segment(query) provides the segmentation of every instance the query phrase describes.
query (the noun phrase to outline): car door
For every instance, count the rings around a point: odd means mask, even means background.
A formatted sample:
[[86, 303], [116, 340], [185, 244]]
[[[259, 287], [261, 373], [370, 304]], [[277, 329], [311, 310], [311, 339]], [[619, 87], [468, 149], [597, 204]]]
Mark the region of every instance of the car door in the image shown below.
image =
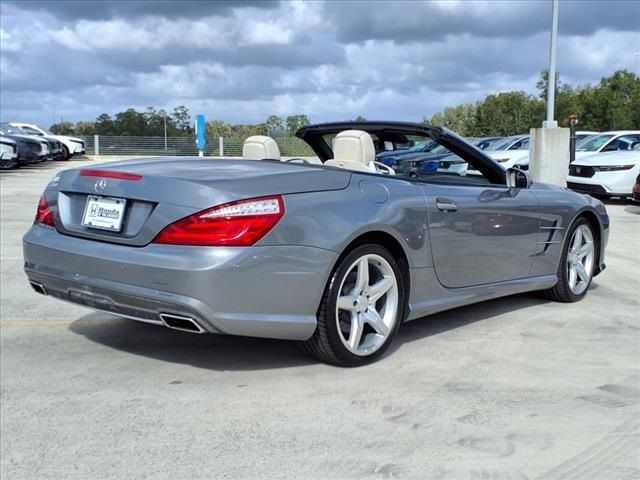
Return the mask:
[[512, 280], [527, 277], [533, 265], [538, 244], [540, 214], [539, 203], [534, 194], [526, 189], [510, 189], [504, 186], [444, 185], [427, 183], [422, 186], [427, 202], [428, 227], [434, 265], [437, 277], [444, 287], [457, 288]]

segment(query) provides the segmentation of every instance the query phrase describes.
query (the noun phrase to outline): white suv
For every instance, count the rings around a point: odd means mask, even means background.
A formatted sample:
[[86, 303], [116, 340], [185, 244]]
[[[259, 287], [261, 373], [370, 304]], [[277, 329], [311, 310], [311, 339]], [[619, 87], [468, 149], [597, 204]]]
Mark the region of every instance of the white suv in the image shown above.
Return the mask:
[[619, 150], [626, 151], [633, 150], [640, 142], [640, 130], [629, 130], [625, 131], [613, 131], [605, 132], [587, 137], [576, 144], [576, 159], [580, 159], [596, 153], [617, 151]]
[[60, 135], [56, 135], [34, 124], [10, 122], [9, 125], [20, 128], [29, 134], [34, 135], [52, 137], [56, 139], [62, 143], [66, 161], [72, 157], [72, 156], [85, 154], [85, 144], [83, 140], [79, 138]]

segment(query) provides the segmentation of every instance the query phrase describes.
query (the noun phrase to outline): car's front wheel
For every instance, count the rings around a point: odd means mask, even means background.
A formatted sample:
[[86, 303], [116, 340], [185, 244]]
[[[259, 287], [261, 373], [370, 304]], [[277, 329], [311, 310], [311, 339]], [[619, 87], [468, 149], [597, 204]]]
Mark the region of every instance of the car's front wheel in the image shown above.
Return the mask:
[[360, 366], [371, 362], [382, 354], [389, 346], [398, 329], [404, 315], [405, 295], [404, 277], [400, 265], [385, 248], [374, 244], [365, 244], [356, 248], [344, 257], [335, 270], [325, 290], [318, 312], [318, 325], [312, 337], [303, 344], [306, 350], [321, 361], [340, 366]]
[[594, 234], [591, 225], [586, 218], [581, 217], [574, 223], [569, 231], [557, 271], [558, 281], [556, 285], [544, 293], [551, 300], [563, 302], [574, 302], [583, 298], [586, 294], [592, 279], [596, 261], [597, 243], [594, 239]]
[[72, 155], [70, 153], [68, 148], [64, 145], [63, 144], [62, 151], [63, 149], [62, 160], [68, 160], [70, 159]]

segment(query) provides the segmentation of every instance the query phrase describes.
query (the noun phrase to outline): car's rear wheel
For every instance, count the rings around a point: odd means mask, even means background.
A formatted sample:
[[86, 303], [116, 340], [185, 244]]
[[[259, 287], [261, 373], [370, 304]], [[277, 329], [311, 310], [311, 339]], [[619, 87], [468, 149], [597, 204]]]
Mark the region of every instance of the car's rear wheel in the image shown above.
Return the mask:
[[334, 271], [324, 293], [318, 312], [318, 325], [312, 337], [303, 344], [306, 350], [321, 361], [340, 366], [360, 366], [371, 362], [382, 354], [389, 346], [398, 329], [404, 315], [405, 295], [404, 277], [400, 266], [391, 254], [383, 247], [373, 244], [365, 244], [354, 249], [344, 257]]
[[563, 302], [574, 302], [583, 298], [586, 294], [592, 280], [596, 261], [597, 243], [591, 225], [586, 218], [580, 217], [572, 226], [568, 233], [557, 273], [558, 281], [556, 285], [544, 293], [551, 300]]

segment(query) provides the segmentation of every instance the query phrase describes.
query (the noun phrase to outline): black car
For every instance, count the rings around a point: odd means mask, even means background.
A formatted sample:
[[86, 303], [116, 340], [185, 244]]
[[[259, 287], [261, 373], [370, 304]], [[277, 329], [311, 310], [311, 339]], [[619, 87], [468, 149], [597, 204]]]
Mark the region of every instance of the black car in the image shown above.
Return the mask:
[[43, 152], [42, 141], [30, 136], [11, 133], [0, 125], [0, 134], [13, 140], [17, 144], [18, 152], [18, 165], [21, 166], [29, 164], [41, 162], [45, 159], [46, 152]]
[[45, 141], [48, 145], [48, 151], [44, 152], [42, 160], [60, 160], [65, 159], [65, 153], [60, 141], [53, 137], [41, 135], [35, 135], [29, 131], [19, 127], [11, 125], [7, 123], [0, 124], [0, 128], [12, 135], [16, 135], [27, 136], [40, 141]]

